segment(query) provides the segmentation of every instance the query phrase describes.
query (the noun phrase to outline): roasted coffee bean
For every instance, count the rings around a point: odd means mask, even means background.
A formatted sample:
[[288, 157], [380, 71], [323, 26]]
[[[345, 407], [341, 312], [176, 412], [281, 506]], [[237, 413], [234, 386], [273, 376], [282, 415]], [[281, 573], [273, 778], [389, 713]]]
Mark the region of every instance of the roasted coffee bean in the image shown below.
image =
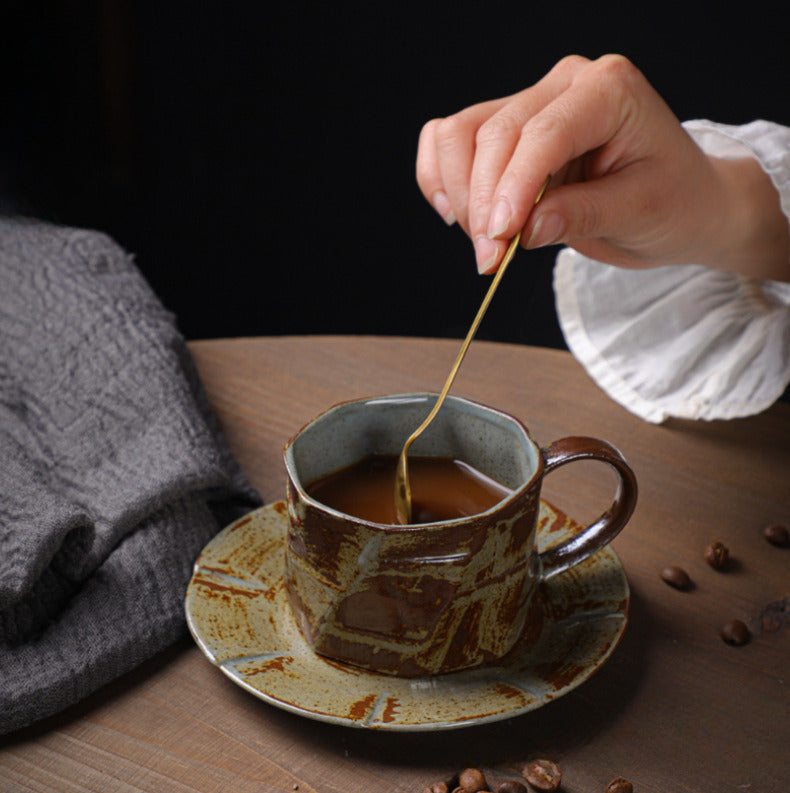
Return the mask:
[[524, 784], [516, 780], [507, 780], [501, 783], [500, 783], [497, 789], [497, 793], [527, 793], [527, 789]]
[[621, 777], [616, 777], [609, 782], [605, 790], [605, 793], [633, 793], [633, 786], [631, 782]]
[[430, 787], [425, 788], [424, 793], [449, 793], [449, 789], [447, 784], [441, 781], [433, 783]]
[[458, 779], [459, 787], [463, 793], [480, 793], [480, 791], [486, 791], [488, 786], [483, 774], [478, 768], [467, 768], [460, 773]]
[[541, 792], [551, 793], [559, 788], [562, 775], [559, 766], [548, 760], [542, 759], [532, 761], [525, 765], [522, 771], [522, 775], [530, 786]]
[[729, 550], [725, 545], [717, 541], [712, 543], [705, 549], [704, 556], [707, 563], [713, 568], [719, 570], [724, 569], [727, 565], [729, 561]]
[[673, 587], [680, 590], [689, 590], [692, 586], [692, 582], [686, 571], [679, 567], [674, 565], [670, 565], [662, 569], [659, 576], [668, 584]]
[[785, 526], [778, 524], [772, 524], [763, 529], [763, 535], [766, 540], [772, 544], [781, 547], [787, 547], [790, 543], [790, 533]]
[[727, 643], [732, 645], [739, 646], [746, 644], [749, 640], [750, 636], [750, 632], [747, 626], [741, 620], [733, 619], [723, 625], [720, 632], [721, 638]]

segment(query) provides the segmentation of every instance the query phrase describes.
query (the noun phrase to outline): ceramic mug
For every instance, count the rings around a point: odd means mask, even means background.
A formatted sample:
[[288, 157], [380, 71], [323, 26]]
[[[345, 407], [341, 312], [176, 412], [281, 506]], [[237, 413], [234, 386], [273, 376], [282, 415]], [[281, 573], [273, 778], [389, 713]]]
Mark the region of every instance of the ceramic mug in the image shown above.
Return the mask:
[[[411, 446], [410, 455], [453, 456], [508, 487], [510, 494], [484, 513], [450, 520], [408, 526], [377, 524], [329, 508], [308, 495], [307, 488], [315, 480], [372, 454], [398, 455], [407, 437], [428, 413], [438, 395], [421, 393], [356, 400], [334, 406], [304, 426], [284, 447], [289, 525], [286, 555], [286, 588], [290, 607], [308, 644], [320, 655], [373, 671], [407, 677], [445, 673], [497, 662], [528, 632], [540, 633], [541, 609], [535, 594], [540, 581], [568, 569], [610, 542], [629, 520], [637, 499], [635, 475], [619, 451], [603, 440], [569, 436], [540, 449], [520, 420], [498, 410], [450, 394], [432, 422]], [[580, 459], [600, 460], [612, 466], [619, 480], [613, 502], [600, 518], [560, 545], [538, 553], [535, 546], [542, 478], [559, 466]]]

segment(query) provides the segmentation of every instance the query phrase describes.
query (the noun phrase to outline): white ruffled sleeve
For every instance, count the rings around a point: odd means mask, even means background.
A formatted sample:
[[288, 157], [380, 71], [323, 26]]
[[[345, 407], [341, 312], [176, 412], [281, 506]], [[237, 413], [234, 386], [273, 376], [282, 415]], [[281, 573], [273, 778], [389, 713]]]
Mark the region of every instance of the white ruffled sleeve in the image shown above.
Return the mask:
[[[727, 419], [755, 414], [767, 408], [780, 397], [790, 381], [790, 283], [754, 280], [697, 265], [628, 270], [597, 262], [569, 249], [563, 249], [558, 256], [553, 278], [558, 318], [569, 349], [603, 390], [630, 411], [648, 421], [658, 423], [670, 417], [693, 419]], [[722, 157], [755, 156], [779, 192], [782, 210], [790, 219], [790, 129], [760, 120], [741, 127], [694, 120], [683, 125], [705, 152]]]

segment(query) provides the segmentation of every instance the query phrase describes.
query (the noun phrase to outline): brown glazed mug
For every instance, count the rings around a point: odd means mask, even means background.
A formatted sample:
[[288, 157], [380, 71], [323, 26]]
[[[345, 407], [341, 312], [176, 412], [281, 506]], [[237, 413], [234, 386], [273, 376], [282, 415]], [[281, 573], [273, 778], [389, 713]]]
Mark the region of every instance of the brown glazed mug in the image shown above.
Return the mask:
[[[335, 405], [302, 428], [285, 446], [289, 527], [286, 555], [286, 587], [290, 607], [309, 646], [325, 657], [378, 672], [408, 677], [445, 673], [497, 662], [528, 632], [539, 633], [541, 609], [535, 594], [540, 581], [568, 569], [610, 542], [626, 524], [636, 504], [637, 486], [634, 474], [620, 452], [603, 440], [569, 436], [540, 449], [520, 420], [498, 410], [455, 396], [449, 395], [433, 421], [411, 447], [411, 455], [454, 456], [508, 487], [511, 493], [481, 515], [409, 526], [377, 524], [333, 510], [311, 497], [305, 490], [310, 483], [372, 454], [398, 455], [406, 438], [428, 413], [437, 395], [420, 393], [356, 400]], [[559, 466], [580, 459], [600, 460], [612, 466], [619, 480], [612, 504], [600, 517], [566, 542], [538, 553], [535, 546], [542, 478]]]

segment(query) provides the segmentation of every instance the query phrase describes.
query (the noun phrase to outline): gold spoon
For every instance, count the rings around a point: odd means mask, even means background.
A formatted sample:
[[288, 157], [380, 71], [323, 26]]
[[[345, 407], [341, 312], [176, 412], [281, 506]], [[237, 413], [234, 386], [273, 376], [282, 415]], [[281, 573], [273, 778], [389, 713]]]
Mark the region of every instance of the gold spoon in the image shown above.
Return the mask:
[[[492, 281], [474, 320], [470, 328], [438, 398], [427, 417], [407, 439], [398, 458], [395, 483], [395, 503], [397, 519], [400, 524], [410, 524], [412, 516], [412, 497], [408, 474], [407, 456], [409, 448], [414, 441], [429, 425], [439, 410], [453, 382], [473, 338], [509, 263], [516, 252], [521, 236], [520, 230], [511, 241], [500, 265]], [[546, 177], [533, 206], [540, 201], [548, 185], [550, 177]]]

